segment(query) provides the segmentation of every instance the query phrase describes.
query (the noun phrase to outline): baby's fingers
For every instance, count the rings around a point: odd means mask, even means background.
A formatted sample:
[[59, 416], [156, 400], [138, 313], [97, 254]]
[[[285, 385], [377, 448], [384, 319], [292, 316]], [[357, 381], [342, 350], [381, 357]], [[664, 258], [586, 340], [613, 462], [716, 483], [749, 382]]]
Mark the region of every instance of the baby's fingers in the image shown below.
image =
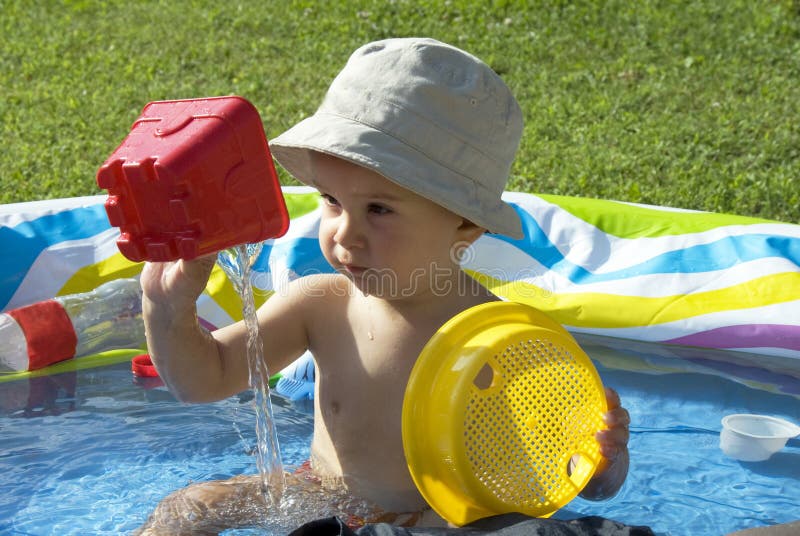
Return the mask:
[[609, 411], [621, 407], [621, 401], [619, 395], [616, 390], [610, 387], [605, 387], [604, 390], [606, 398], [607, 406]]
[[625, 408], [619, 407], [607, 411], [603, 416], [603, 421], [608, 427], [613, 428], [621, 427], [628, 428], [630, 424], [630, 416], [628, 411]]
[[209, 254], [190, 261], [183, 261], [180, 263], [181, 269], [185, 275], [195, 280], [207, 281], [217, 258], [217, 254]]
[[629, 437], [630, 414], [621, 404], [618, 393], [613, 389], [607, 387], [605, 390], [608, 410], [603, 416], [603, 420], [608, 428], [604, 430], [599, 431], [596, 435], [602, 455], [606, 458], [612, 461], [624, 450], [626, 450]]
[[607, 410], [603, 417], [604, 422], [609, 428], [622, 427], [627, 428], [630, 423], [630, 416], [628, 412], [621, 404], [620, 398], [617, 392], [612, 388], [606, 386], [605, 391], [607, 406]]
[[626, 426], [617, 428], [611, 428], [597, 432], [595, 436], [599, 444], [601, 454], [611, 462], [623, 451], [627, 449], [627, 445], [629, 438], [629, 432]]
[[180, 260], [172, 262], [146, 262], [140, 279], [144, 295], [150, 302], [175, 307], [179, 309], [194, 303], [205, 287], [215, 262], [216, 255], [209, 255], [190, 261]]

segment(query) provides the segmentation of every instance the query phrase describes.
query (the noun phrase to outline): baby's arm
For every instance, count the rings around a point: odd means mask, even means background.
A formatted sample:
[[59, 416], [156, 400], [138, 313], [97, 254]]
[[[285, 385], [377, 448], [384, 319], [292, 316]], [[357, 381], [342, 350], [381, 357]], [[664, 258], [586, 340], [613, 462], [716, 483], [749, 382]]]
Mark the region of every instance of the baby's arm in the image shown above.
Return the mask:
[[[210, 333], [200, 327], [197, 319], [196, 300], [205, 287], [216, 257], [210, 256], [193, 261], [178, 261], [170, 263], [146, 263], [141, 278], [143, 293], [143, 312], [149, 353], [161, 377], [174, 395], [182, 401], [199, 402], [218, 400], [237, 393], [248, 387], [248, 367], [246, 349], [247, 334], [243, 321]], [[294, 306], [303, 298], [301, 293], [288, 290], [284, 295], [271, 297], [258, 311], [259, 325], [264, 343], [264, 355], [270, 371], [280, 370], [300, 354], [307, 346], [307, 338], [300, 308]]]
[[143, 315], [149, 352], [160, 376], [175, 396], [184, 401], [216, 400], [215, 392], [222, 386], [213, 387], [222, 377], [218, 351], [214, 338], [199, 326], [196, 311], [196, 300], [205, 287], [216, 259], [213, 255], [189, 262], [181, 260], [167, 263], [145, 263], [140, 280], [143, 292]]
[[604, 416], [604, 420], [608, 428], [597, 433], [597, 437], [603, 458], [597, 471], [594, 476], [580, 494], [584, 498], [591, 500], [603, 500], [611, 498], [619, 491], [627, 476], [629, 465], [629, 457], [628, 446], [630, 417], [628, 411], [621, 406], [619, 395], [612, 388], [606, 388], [606, 393], [608, 410]]

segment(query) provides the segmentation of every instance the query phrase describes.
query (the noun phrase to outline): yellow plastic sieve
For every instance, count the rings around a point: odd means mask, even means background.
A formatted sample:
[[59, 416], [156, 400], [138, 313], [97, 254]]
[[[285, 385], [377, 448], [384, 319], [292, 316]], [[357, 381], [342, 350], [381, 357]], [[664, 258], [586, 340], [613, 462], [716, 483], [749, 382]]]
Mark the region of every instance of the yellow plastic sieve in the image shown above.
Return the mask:
[[504, 513], [517, 512], [536, 517], [547, 517], [574, 498], [592, 477], [601, 458], [595, 433], [604, 427], [602, 417], [607, 405], [601, 380], [588, 357], [564, 328], [537, 309], [517, 303], [493, 302], [467, 309], [444, 324], [424, 347], [412, 371], [405, 393], [402, 416], [402, 439], [408, 466], [417, 488], [434, 510], [449, 522], [460, 526], [481, 518]]

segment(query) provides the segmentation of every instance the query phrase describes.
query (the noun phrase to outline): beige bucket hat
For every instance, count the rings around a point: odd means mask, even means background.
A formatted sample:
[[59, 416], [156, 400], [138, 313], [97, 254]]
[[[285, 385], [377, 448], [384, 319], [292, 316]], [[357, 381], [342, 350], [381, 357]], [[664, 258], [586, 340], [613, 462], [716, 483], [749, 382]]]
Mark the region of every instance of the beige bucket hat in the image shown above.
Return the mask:
[[311, 151], [327, 153], [368, 168], [492, 232], [522, 239], [521, 225], [517, 212], [501, 199], [522, 132], [523, 122], [519, 105], [509, 89], [496, 73], [479, 59], [455, 47], [428, 38], [401, 38], [373, 42], [356, 50], [331, 85], [317, 112], [269, 142], [272, 154], [285, 169], [303, 183], [311, 180]]

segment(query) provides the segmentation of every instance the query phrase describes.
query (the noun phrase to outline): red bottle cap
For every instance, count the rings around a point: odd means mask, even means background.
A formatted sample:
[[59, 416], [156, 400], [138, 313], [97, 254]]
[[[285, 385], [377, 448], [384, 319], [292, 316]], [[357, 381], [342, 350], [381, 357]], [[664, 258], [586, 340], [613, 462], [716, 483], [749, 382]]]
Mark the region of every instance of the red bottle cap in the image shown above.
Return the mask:
[[158, 374], [148, 354], [136, 355], [132, 360], [132, 371], [134, 375], [142, 377], [158, 377]]
[[163, 261], [194, 258], [240, 244], [257, 242], [284, 234], [288, 227], [289, 219], [259, 114], [253, 105], [240, 96], [152, 102], [145, 107], [126, 138], [97, 171], [97, 184], [110, 192], [105, 207], [111, 225], [120, 228], [119, 249], [131, 261]]

